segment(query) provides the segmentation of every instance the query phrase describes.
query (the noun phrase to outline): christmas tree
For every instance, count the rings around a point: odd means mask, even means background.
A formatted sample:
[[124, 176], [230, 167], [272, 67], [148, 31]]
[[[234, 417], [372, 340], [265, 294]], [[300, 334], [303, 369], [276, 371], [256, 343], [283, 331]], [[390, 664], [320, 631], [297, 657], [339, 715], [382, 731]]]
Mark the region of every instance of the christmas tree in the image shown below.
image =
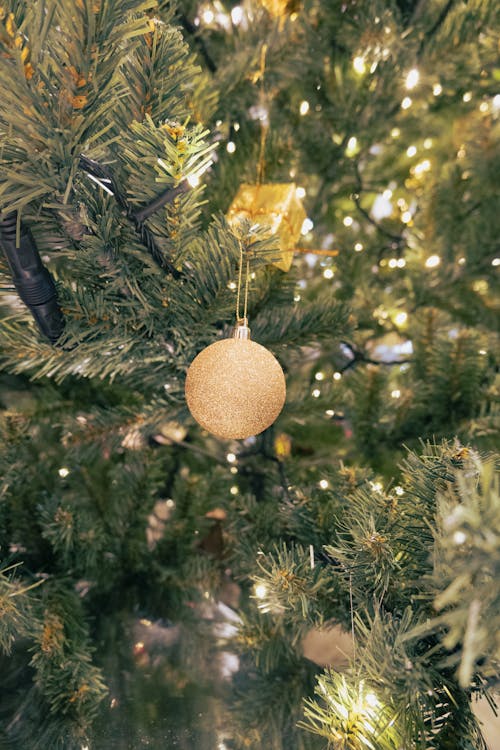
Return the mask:
[[[487, 748], [473, 708], [476, 697], [494, 701], [500, 659], [500, 539], [498, 321], [500, 125], [500, 9], [494, 0], [396, 2], [247, 0], [241, 3], [152, 0], [6, 0], [0, 7], [0, 257], [1, 287], [0, 460], [0, 747], [53, 749], [163, 747], [382, 750]], [[240, 369], [235, 381], [216, 361], [197, 385], [203, 417], [197, 425], [185, 402], [186, 371], [199, 353], [247, 325], [253, 340], [275, 354], [286, 376], [287, 403], [271, 426], [282, 404], [260, 363]], [[242, 438], [235, 425], [234, 407], [240, 393], [259, 425]], [[218, 398], [228, 432], [209, 430]]]

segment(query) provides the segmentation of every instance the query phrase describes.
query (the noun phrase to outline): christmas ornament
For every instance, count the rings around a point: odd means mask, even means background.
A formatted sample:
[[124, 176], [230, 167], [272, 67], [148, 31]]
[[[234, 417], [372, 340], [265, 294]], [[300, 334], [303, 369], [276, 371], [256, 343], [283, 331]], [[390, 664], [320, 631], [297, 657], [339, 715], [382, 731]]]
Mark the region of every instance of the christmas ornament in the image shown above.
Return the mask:
[[192, 415], [201, 426], [218, 437], [242, 439], [261, 433], [275, 421], [281, 411], [285, 401], [286, 390], [284, 374], [277, 360], [266, 348], [250, 339], [250, 331], [246, 319], [239, 320], [232, 337], [214, 343], [206, 348], [194, 359], [187, 373], [185, 390], [187, 403]]
[[295, 184], [291, 183], [271, 184], [241, 185], [227, 213], [227, 218], [230, 224], [235, 226], [243, 219], [247, 219], [264, 226], [268, 226], [270, 235], [278, 235], [280, 242], [280, 259], [272, 264], [285, 272], [290, 269], [293, 259], [293, 250], [300, 236], [303, 223], [306, 217], [306, 213], [299, 198], [297, 198]]
[[284, 374], [277, 360], [266, 348], [251, 340], [247, 317], [250, 266], [248, 256], [246, 264], [243, 317], [239, 316], [243, 269], [243, 246], [240, 240], [240, 257], [236, 304], [236, 327], [232, 337], [214, 343], [200, 352], [191, 364], [187, 373], [185, 388], [186, 400], [192, 415], [201, 426], [218, 437], [229, 439], [243, 439], [260, 433], [272, 424], [280, 413], [285, 401], [286, 391]]

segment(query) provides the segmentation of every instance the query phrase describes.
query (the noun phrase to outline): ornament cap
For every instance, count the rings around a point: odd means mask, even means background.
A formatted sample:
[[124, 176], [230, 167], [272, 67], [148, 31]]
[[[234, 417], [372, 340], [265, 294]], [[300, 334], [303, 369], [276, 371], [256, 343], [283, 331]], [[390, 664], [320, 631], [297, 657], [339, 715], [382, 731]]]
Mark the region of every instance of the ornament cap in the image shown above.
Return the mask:
[[250, 340], [250, 329], [248, 326], [248, 318], [237, 319], [237, 323], [233, 332], [233, 338], [237, 339]]

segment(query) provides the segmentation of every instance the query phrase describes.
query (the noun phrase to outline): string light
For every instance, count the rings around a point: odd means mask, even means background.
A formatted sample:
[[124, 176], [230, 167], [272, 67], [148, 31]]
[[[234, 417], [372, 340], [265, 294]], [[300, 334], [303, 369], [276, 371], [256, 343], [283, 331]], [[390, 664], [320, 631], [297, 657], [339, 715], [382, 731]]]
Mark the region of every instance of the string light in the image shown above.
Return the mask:
[[358, 143], [356, 136], [351, 136], [348, 141], [346, 149], [346, 156], [351, 157], [355, 155], [357, 151]]
[[321, 393], [320, 389], [317, 388], [312, 391], [312, 396], [315, 398], [320, 398], [318, 397], [322, 394]]
[[70, 471], [68, 468], [64, 467], [63, 467], [58, 470], [58, 472], [60, 477], [63, 478], [67, 477], [69, 475]]
[[350, 216], [346, 216], [345, 218], [344, 216], [343, 222], [344, 226], [348, 227], [352, 226], [353, 222], [353, 218]]
[[329, 279], [333, 278], [334, 276], [334, 271], [330, 268], [326, 268], [323, 273], [324, 278]]
[[240, 6], [236, 6], [232, 8], [231, 13], [231, 19], [233, 24], [236, 25], [240, 25], [243, 20], [244, 14], [243, 10]]
[[365, 700], [368, 705], [372, 708], [377, 708], [380, 704], [380, 703], [376, 696], [372, 693], [367, 693], [365, 697]]
[[396, 138], [400, 136], [400, 129], [396, 127], [393, 127], [391, 131], [391, 137]]
[[323, 479], [319, 481], [319, 487], [324, 490], [328, 488], [329, 486], [329, 482], [325, 479]]
[[492, 107], [495, 112], [499, 111], [500, 109], [500, 94], [498, 94], [493, 97], [492, 102]]
[[329, 409], [325, 411], [325, 414], [329, 417], [333, 417], [335, 415], [335, 411], [331, 409]]
[[210, 24], [214, 21], [215, 17], [215, 16], [212, 10], [208, 9], [202, 13], [202, 19], [206, 24]]
[[364, 248], [362, 244], [363, 243], [357, 242], [354, 246], [354, 250], [357, 252], [361, 252]]
[[236, 461], [236, 455], [233, 453], [231, 452], [226, 455], [226, 459], [228, 463], [235, 463]]
[[409, 211], [404, 211], [401, 217], [401, 221], [406, 224], [408, 224], [411, 222], [412, 218], [412, 213]]
[[423, 144], [424, 149], [429, 149], [432, 147], [433, 143], [433, 142], [432, 138], [428, 137], [424, 139]]
[[400, 486], [399, 485], [395, 487], [395, 492], [397, 496], [402, 496], [404, 493], [404, 489]]
[[232, 495], [236, 495], [239, 493], [239, 489], [238, 486], [234, 485], [230, 488], [230, 492]]
[[339, 371], [333, 373], [333, 378], [335, 381], [339, 381], [342, 377], [342, 375]]
[[420, 75], [418, 69], [414, 68], [415, 69], [410, 70], [406, 77], [405, 85], [408, 90], [411, 90], [415, 88], [419, 81]]
[[423, 161], [416, 165], [413, 169], [414, 174], [418, 176], [422, 174], [423, 174], [431, 169], [431, 164], [429, 159], [424, 159]]
[[380, 220], [387, 217], [391, 216], [393, 212], [393, 205], [390, 200], [390, 198], [392, 195], [392, 191], [388, 190], [383, 192], [383, 194], [376, 196], [371, 209], [371, 213], [375, 219]]
[[441, 84], [437, 83], [433, 85], [433, 95], [435, 96], [439, 96], [442, 92], [442, 88]]
[[417, 150], [416, 146], [412, 145], [407, 148], [406, 153], [408, 157], [412, 157], [417, 154]]
[[[191, 175], [187, 179], [190, 186], [194, 188], [198, 186], [200, 182], [202, 175], [214, 164], [211, 159], [202, 169]], [[236, 125], [235, 128], [236, 130]]]
[[395, 315], [394, 320], [394, 321], [398, 326], [402, 326], [406, 324], [408, 317], [407, 313], [403, 311], [400, 312]]
[[401, 392], [399, 389], [395, 389], [391, 391], [391, 397], [396, 399], [400, 398], [401, 394]]
[[439, 256], [437, 255], [432, 255], [426, 260], [425, 264], [425, 268], [434, 268], [438, 266], [440, 264], [441, 260]]
[[235, 152], [236, 148], [236, 146], [234, 142], [233, 141], [229, 141], [227, 144], [226, 148], [227, 152], [231, 154]]
[[303, 100], [300, 105], [299, 110], [301, 116], [305, 116], [309, 111], [310, 107], [309, 102], [305, 100]]
[[263, 584], [256, 584], [254, 588], [255, 596], [260, 599], [264, 599], [266, 597], [267, 593], [267, 587]]
[[398, 265], [398, 260], [395, 258], [391, 258], [390, 260], [389, 258], [388, 264], [389, 268], [396, 268]]
[[399, 258], [397, 261], [397, 266], [400, 268], [404, 268], [406, 265], [406, 260], [403, 258]]
[[466, 534], [462, 531], [459, 530], [455, 532], [453, 536], [453, 540], [456, 545], [461, 545], [465, 542], [467, 538]]
[[361, 56], [356, 56], [353, 60], [353, 67], [356, 73], [360, 74], [358, 75], [363, 75], [366, 71], [365, 59]]
[[404, 98], [401, 104], [402, 109], [406, 110], [406, 109], [410, 108], [412, 104], [412, 99], [408, 96]]
[[491, 265], [494, 267], [496, 267], [500, 265], [500, 258], [497, 257], [492, 260]]
[[301, 234], [304, 235], [308, 234], [312, 229], [313, 229], [314, 225], [313, 221], [309, 218], [306, 218], [303, 223], [301, 229]]
[[325, 373], [320, 371], [315, 373], [315, 380], [319, 381], [323, 381], [325, 377]]
[[471, 101], [472, 97], [472, 92], [469, 91], [469, 92], [464, 93], [463, 97], [463, 101], [466, 102], [467, 102]]
[[302, 187], [297, 187], [295, 193], [296, 197], [299, 199], [303, 199], [306, 195], [306, 190]]

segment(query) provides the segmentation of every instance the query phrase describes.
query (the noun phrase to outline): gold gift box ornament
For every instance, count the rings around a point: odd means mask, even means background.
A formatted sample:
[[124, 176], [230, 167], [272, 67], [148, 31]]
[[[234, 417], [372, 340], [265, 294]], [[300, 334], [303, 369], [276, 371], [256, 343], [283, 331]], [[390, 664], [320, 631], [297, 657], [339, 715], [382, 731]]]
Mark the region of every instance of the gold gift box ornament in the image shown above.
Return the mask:
[[243, 219], [247, 219], [264, 227], [269, 227], [269, 235], [278, 235], [281, 254], [280, 258], [272, 264], [286, 273], [292, 265], [294, 249], [300, 236], [303, 223], [307, 216], [301, 201], [296, 194], [296, 186], [293, 182], [284, 184], [275, 184], [241, 185], [235, 197], [228, 210], [227, 217], [230, 224], [234, 226]]

